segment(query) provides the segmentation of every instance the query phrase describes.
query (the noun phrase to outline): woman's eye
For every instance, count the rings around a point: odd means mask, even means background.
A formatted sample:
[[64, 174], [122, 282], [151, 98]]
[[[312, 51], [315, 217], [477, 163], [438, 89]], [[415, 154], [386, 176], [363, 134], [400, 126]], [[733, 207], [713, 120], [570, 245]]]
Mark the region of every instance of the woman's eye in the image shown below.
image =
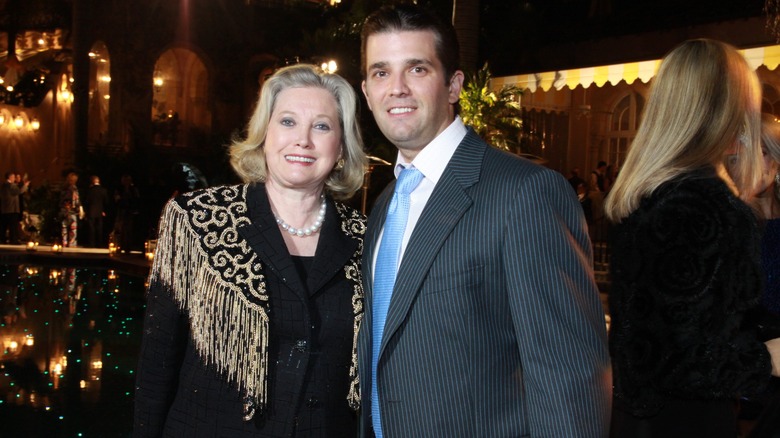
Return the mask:
[[328, 131], [330, 130], [330, 126], [327, 124], [323, 123], [319, 123], [314, 125], [315, 129], [324, 131]]
[[283, 126], [292, 126], [294, 125], [294, 121], [291, 119], [287, 118], [283, 118], [280, 122]]

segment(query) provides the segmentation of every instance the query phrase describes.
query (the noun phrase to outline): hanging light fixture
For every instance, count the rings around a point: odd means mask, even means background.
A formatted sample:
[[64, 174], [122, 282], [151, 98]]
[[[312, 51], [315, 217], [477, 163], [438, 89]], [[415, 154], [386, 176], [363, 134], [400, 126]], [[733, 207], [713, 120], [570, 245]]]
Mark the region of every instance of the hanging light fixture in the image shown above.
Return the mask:
[[38, 131], [40, 128], [40, 122], [37, 118], [33, 118], [30, 122], [30, 125], [33, 131]]
[[17, 129], [21, 129], [24, 125], [24, 119], [22, 115], [21, 114], [17, 114], [14, 119], [14, 125]]
[[160, 92], [164, 84], [164, 80], [162, 75], [158, 68], [156, 67], [153, 74], [153, 84], [155, 92]]

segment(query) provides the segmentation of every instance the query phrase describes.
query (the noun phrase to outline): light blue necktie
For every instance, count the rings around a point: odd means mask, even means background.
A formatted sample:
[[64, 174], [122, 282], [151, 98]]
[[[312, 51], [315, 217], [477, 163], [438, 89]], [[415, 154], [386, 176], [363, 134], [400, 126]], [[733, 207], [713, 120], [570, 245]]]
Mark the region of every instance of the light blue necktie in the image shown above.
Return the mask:
[[396, 278], [399, 256], [410, 207], [410, 194], [423, 179], [423, 174], [414, 168], [405, 168], [399, 175], [394, 194], [389, 205], [385, 222], [383, 235], [376, 258], [373, 288], [372, 315], [372, 330], [373, 334], [371, 412], [373, 428], [377, 438], [383, 438], [380, 416], [379, 401], [377, 386], [377, 367], [380, 348], [387, 314]]

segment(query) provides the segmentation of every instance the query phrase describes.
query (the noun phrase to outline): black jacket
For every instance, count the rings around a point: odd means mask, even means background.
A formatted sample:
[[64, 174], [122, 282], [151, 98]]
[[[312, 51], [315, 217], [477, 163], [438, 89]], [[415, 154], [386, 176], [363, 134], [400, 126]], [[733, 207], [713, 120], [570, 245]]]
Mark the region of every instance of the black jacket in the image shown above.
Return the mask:
[[107, 190], [102, 185], [92, 185], [87, 189], [84, 203], [86, 206], [86, 217], [89, 219], [102, 217], [105, 212], [109, 202]]
[[670, 401], [706, 401], [735, 399], [738, 395], [758, 392], [769, 382], [771, 367], [770, 357], [748, 316], [758, 303], [762, 290], [759, 237], [755, 218], [748, 206], [738, 199], [711, 169], [704, 169], [664, 184], [650, 196], [643, 199], [638, 209], [614, 228], [611, 261], [612, 284], [609, 299], [611, 318], [610, 347], [613, 365], [615, 407], [639, 417], [653, 416]]
[[360, 265], [365, 218], [356, 211], [329, 201], [325, 220], [306, 283], [302, 281], [275, 222], [263, 184], [214, 188], [191, 192], [168, 203], [160, 223], [160, 236], [150, 277], [147, 313], [136, 387], [135, 436], [238, 437], [326, 436], [330, 437], [355, 436], [357, 419], [347, 400], [358, 401], [354, 342], [363, 310]]

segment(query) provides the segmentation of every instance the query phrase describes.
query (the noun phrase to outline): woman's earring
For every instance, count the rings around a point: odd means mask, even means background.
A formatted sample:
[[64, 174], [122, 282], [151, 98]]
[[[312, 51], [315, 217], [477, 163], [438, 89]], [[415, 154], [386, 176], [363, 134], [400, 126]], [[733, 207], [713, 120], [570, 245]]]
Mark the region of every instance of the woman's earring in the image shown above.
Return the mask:
[[775, 178], [775, 184], [779, 186], [780, 186], [780, 172], [776, 174], [774, 180]]
[[345, 162], [343, 158], [339, 158], [334, 168], [334, 170], [336, 170], [338, 171], [343, 169], [345, 164]]

